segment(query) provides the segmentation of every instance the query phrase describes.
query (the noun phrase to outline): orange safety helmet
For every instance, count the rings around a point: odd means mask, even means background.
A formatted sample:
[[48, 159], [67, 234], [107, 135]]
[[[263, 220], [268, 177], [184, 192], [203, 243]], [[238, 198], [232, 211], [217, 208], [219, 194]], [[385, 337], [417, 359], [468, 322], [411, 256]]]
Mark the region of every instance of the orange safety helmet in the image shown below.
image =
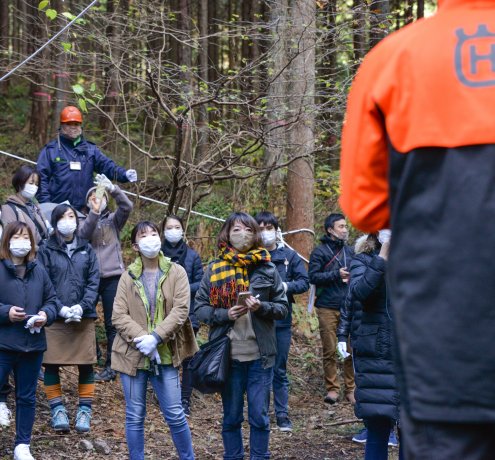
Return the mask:
[[61, 111], [60, 116], [60, 123], [77, 122], [82, 123], [83, 119], [82, 120], [82, 115], [80, 111], [77, 107], [73, 106], [67, 106]]

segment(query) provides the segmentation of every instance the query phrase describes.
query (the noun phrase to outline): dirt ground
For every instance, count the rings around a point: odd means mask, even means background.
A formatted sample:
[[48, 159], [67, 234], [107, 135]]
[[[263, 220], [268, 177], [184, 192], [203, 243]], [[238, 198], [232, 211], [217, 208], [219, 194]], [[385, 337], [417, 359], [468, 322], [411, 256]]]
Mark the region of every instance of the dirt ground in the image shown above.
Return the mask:
[[[362, 459], [364, 455], [364, 447], [351, 441], [351, 436], [363, 426], [355, 419], [352, 406], [344, 401], [332, 406], [324, 404], [320, 360], [321, 351], [318, 340], [295, 335], [293, 339], [289, 364], [289, 371], [291, 380], [290, 415], [294, 428], [292, 433], [282, 433], [272, 424], [270, 447], [273, 459], [349, 460]], [[32, 453], [37, 460], [74, 459], [127, 459], [124, 425], [125, 417], [125, 403], [118, 378], [116, 382], [97, 384], [91, 431], [88, 435], [80, 435], [73, 430], [68, 434], [55, 434], [49, 424], [49, 408], [40, 384], [36, 418], [32, 442]], [[194, 392], [192, 399], [190, 423], [197, 460], [222, 459], [221, 423], [222, 419], [221, 401], [218, 395], [203, 395]], [[148, 401], [148, 413], [145, 427], [146, 459], [178, 459], [169, 432], [150, 391]], [[77, 397], [77, 368], [64, 368], [62, 376], [62, 382], [68, 411], [73, 424], [76, 409]], [[11, 459], [15, 431], [13, 422], [11, 427], [0, 432], [0, 459]], [[81, 439], [93, 442], [103, 439], [110, 449], [109, 455], [94, 450], [86, 451], [81, 445]], [[246, 421], [243, 428], [247, 459], [249, 450], [249, 428]], [[391, 449], [390, 459], [397, 459], [397, 449]], [[12, 396], [9, 400], [10, 407], [14, 405]]]

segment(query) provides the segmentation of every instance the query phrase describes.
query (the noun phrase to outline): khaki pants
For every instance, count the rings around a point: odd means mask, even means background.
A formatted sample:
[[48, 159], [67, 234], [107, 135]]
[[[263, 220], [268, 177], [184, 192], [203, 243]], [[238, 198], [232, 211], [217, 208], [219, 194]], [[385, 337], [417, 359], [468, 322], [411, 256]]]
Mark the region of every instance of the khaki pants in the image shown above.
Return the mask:
[[[323, 368], [326, 388], [327, 392], [332, 391], [340, 392], [340, 386], [337, 376], [337, 354], [336, 350], [337, 344], [336, 330], [338, 325], [340, 314], [338, 310], [327, 308], [316, 308], [319, 322], [319, 328], [323, 352]], [[354, 375], [351, 349], [348, 341], [348, 351], [351, 355], [344, 360], [343, 369], [344, 378], [345, 394], [354, 393]]]

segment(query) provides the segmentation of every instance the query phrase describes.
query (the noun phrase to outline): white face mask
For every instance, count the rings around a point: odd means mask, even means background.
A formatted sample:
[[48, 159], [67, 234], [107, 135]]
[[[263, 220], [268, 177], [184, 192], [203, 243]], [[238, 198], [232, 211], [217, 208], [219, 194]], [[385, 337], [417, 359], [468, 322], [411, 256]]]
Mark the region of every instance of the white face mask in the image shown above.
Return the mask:
[[159, 237], [154, 235], [150, 235], [152, 236], [147, 236], [140, 239], [138, 243], [139, 250], [142, 255], [149, 259], [153, 259], [158, 256], [161, 248], [161, 242]]
[[17, 240], [12, 239], [9, 243], [9, 248], [12, 255], [16, 257], [24, 257], [30, 252], [32, 247], [31, 244], [30, 240], [20, 239], [15, 239]]
[[164, 236], [167, 241], [173, 244], [175, 244], [182, 240], [183, 236], [183, 230], [181, 229], [166, 229], [164, 232]]
[[265, 230], [261, 232], [262, 240], [265, 247], [270, 247], [274, 245], [276, 241], [277, 236], [275, 230]]
[[77, 227], [77, 223], [74, 219], [68, 220], [70, 219], [62, 219], [57, 222], [57, 230], [64, 236], [69, 236], [73, 234]]
[[21, 195], [25, 198], [29, 200], [32, 200], [35, 196], [38, 190], [37, 186], [33, 184], [25, 184], [22, 190], [21, 191]]

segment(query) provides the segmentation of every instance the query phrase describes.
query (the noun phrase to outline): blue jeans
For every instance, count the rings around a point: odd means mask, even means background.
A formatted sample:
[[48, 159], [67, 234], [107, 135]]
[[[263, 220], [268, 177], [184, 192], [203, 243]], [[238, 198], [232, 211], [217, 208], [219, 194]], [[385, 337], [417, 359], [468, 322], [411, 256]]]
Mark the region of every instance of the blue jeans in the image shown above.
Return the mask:
[[150, 380], [160, 405], [161, 411], [169, 427], [174, 444], [181, 460], [194, 460], [194, 455], [190, 430], [181, 405], [181, 393], [178, 370], [170, 365], [159, 365], [159, 376], [145, 370], [138, 370], [135, 377], [120, 373], [126, 404], [126, 438], [128, 446], [130, 460], [144, 460], [144, 424], [146, 413], [146, 395], [148, 379]]
[[15, 445], [22, 444], [30, 444], [35, 415], [36, 393], [39, 372], [42, 364], [43, 352], [14, 352], [1, 350], [0, 353], [0, 387], [8, 382], [8, 376], [13, 369], [14, 374], [16, 405], [16, 434]]
[[[388, 460], [388, 442], [391, 430], [394, 426], [395, 422], [389, 418], [383, 417], [377, 417], [375, 418], [371, 418], [365, 419], [365, 424], [368, 431], [367, 434], [367, 438], [365, 450], [365, 460]], [[403, 460], [403, 457], [401, 445], [399, 443], [399, 460]]]
[[276, 327], [277, 353], [275, 364], [273, 370], [273, 385], [274, 406], [276, 417], [288, 416], [289, 382], [286, 371], [289, 352], [291, 341], [291, 327]]
[[228, 380], [221, 394], [222, 398], [224, 416], [223, 420], [222, 433], [224, 448], [224, 460], [243, 460], [244, 456], [241, 427], [244, 420], [243, 414], [244, 394], [247, 393], [248, 414], [250, 429], [250, 460], [257, 460], [270, 459], [269, 446], [269, 436], [270, 432], [268, 410], [273, 368], [262, 369], [261, 359], [252, 361], [242, 362], [233, 359], [230, 366]]

